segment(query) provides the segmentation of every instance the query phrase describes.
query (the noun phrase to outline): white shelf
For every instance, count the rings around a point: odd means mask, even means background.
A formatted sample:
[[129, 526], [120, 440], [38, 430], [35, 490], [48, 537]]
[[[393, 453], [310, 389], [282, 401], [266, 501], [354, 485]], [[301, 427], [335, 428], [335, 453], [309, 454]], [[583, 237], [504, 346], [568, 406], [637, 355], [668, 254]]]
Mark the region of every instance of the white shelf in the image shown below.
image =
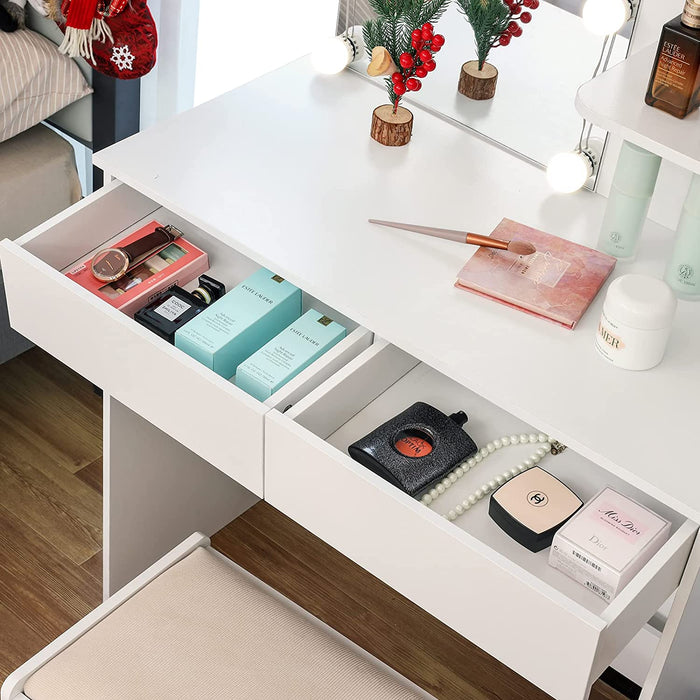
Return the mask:
[[659, 155], [663, 158], [693, 172], [700, 173], [700, 111], [696, 111], [682, 120], [647, 105], [644, 101], [657, 49], [655, 44], [640, 51], [621, 63], [581, 86], [576, 97], [576, 107], [584, 118], [618, 136]]

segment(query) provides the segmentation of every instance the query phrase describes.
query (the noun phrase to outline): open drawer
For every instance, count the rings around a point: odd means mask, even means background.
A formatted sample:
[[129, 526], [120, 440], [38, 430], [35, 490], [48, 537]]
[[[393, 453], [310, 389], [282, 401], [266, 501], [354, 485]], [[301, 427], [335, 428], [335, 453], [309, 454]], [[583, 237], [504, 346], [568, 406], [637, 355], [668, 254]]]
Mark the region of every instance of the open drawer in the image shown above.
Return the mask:
[[[209, 253], [210, 274], [232, 288], [258, 268], [254, 262], [127, 186], [114, 182], [14, 242], [7, 240], [0, 243], [0, 255], [12, 327], [257, 495], [263, 496], [263, 440], [264, 414], [269, 408], [63, 275], [61, 271], [115, 237], [120, 238], [154, 219], [177, 226], [192, 243]], [[304, 295], [304, 311], [313, 306], [333, 317], [348, 328], [348, 336], [268, 400], [290, 405], [371, 344], [372, 334], [310, 296]]]
[[594, 681], [677, 587], [698, 526], [571, 450], [543, 457], [541, 464], [586, 500], [608, 484], [667, 517], [673, 524], [670, 540], [610, 604], [548, 565], [548, 549], [534, 555], [505, 534], [488, 516], [487, 498], [450, 523], [443, 515], [484, 483], [530, 456], [534, 446], [525, 443], [500, 450], [476, 466], [428, 508], [349, 458], [346, 447], [416, 401], [425, 401], [448, 413], [462, 409], [471, 417], [466, 428], [480, 447], [499, 436], [533, 432], [533, 428], [392, 345], [378, 339], [368, 349], [285, 413], [273, 410], [266, 417], [265, 494], [269, 502], [423, 608], [556, 698], [583, 699]]

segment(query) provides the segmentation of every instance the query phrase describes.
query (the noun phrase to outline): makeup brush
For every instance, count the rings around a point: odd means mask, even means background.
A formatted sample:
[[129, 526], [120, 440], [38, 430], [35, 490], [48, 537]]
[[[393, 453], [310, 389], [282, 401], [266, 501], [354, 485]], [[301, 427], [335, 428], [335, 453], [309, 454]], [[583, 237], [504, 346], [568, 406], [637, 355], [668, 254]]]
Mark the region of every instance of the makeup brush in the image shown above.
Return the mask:
[[477, 234], [460, 231], [378, 220], [368, 219], [369, 223], [406, 230], [422, 234], [441, 238], [461, 243], [504, 250], [523, 256], [531, 255], [536, 252], [536, 248], [531, 243], [519, 241], [505, 241]]

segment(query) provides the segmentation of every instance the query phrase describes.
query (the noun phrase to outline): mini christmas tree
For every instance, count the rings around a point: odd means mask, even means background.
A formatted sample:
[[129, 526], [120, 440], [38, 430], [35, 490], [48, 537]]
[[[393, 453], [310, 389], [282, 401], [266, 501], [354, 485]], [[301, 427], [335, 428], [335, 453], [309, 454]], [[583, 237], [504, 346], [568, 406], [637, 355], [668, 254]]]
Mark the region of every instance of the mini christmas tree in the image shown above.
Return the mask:
[[[368, 0], [378, 18], [366, 22], [363, 29], [363, 35], [368, 54], [372, 62], [368, 71], [370, 75], [392, 75], [385, 80], [390, 100], [396, 115], [402, 95], [409, 91], [420, 90], [422, 78], [435, 69], [434, 53], [440, 50], [445, 41], [442, 35], [433, 33], [433, 25], [446, 10], [450, 0]], [[381, 66], [381, 72], [374, 71], [373, 66]]]
[[513, 38], [521, 37], [523, 30], [521, 24], [528, 24], [532, 19], [532, 13], [522, 8], [533, 10], [539, 7], [539, 0], [454, 0], [472, 27], [474, 33], [478, 61], [466, 63], [463, 67], [460, 77], [459, 91], [466, 95], [475, 99], [489, 99], [494, 95], [498, 71], [486, 61], [490, 52], [496, 46], [507, 46]]
[[507, 46], [512, 38], [521, 36], [523, 31], [518, 21], [524, 24], [531, 22], [532, 16], [529, 11], [523, 11], [523, 8], [529, 8], [533, 10], [539, 7], [539, 0], [455, 0], [459, 8], [473, 28], [477, 52], [478, 68], [482, 71], [491, 49], [500, 46]]

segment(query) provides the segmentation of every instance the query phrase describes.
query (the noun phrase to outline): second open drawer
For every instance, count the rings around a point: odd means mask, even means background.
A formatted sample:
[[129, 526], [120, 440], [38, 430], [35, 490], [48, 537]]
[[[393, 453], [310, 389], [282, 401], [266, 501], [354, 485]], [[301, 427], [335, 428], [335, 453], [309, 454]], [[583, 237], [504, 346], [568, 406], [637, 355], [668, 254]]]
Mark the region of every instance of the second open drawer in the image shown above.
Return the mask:
[[265, 494], [270, 503], [423, 608], [556, 698], [583, 699], [594, 681], [677, 587], [698, 526], [571, 450], [543, 458], [541, 466], [561, 479], [585, 501], [607, 484], [641, 502], [673, 522], [670, 540], [609, 605], [547, 563], [548, 549], [534, 555], [506, 535], [489, 517], [486, 498], [452, 523], [441, 516], [486, 481], [531, 455], [532, 445], [512, 446], [486, 459], [428, 508], [349, 458], [346, 447], [416, 401], [425, 401], [448, 413], [462, 409], [471, 417], [465, 428], [480, 446], [497, 437], [536, 430], [392, 345], [377, 339], [372, 346], [286, 412], [272, 410], [266, 417], [265, 450]]

